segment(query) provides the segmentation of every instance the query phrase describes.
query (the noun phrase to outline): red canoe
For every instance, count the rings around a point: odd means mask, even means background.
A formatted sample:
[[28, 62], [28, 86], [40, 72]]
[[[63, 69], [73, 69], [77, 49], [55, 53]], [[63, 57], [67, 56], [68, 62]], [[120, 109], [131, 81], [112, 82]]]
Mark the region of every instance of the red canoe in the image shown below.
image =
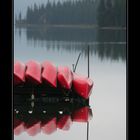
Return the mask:
[[41, 124], [40, 126], [41, 122], [39, 121], [33, 121], [31, 120], [30, 124], [25, 124], [26, 131], [30, 136], [34, 136], [41, 132]]
[[57, 70], [55, 66], [51, 63], [48, 61], [44, 61], [46, 62], [42, 63], [43, 72], [42, 73], [42, 78], [45, 82], [54, 87], [58, 86], [57, 85]]
[[71, 123], [72, 124], [71, 116], [67, 115], [63, 116], [62, 116], [57, 123], [57, 127], [60, 129], [65, 130], [69, 130], [70, 128]]
[[92, 116], [91, 109], [88, 108], [90, 107], [83, 107], [79, 109], [74, 112], [73, 112], [72, 116], [72, 120], [75, 122], [88, 122], [91, 118]]
[[20, 135], [24, 130], [24, 122], [23, 122], [19, 120], [14, 118], [14, 134], [16, 135]]
[[71, 70], [66, 66], [62, 67], [64, 66], [59, 66], [58, 69], [58, 76], [57, 74], [59, 84], [64, 88], [66, 89], [70, 89], [72, 85], [72, 81], [73, 77]]
[[46, 123], [42, 122], [41, 126], [43, 126], [41, 128], [43, 133], [48, 134], [48, 135], [51, 134], [57, 130], [56, 119], [57, 118], [52, 118], [51, 120]]
[[29, 82], [37, 84], [41, 84], [41, 66], [38, 62], [34, 61], [30, 60], [32, 61], [27, 62], [26, 64], [27, 68], [26, 73], [26, 78]]
[[22, 83], [25, 82], [25, 70], [26, 68], [24, 64], [18, 61], [17, 60], [14, 64], [14, 85], [17, 85]]
[[93, 85], [93, 81], [87, 77], [85, 77], [78, 75], [74, 73], [73, 74], [73, 87], [76, 93], [83, 97], [83, 98], [88, 99], [91, 93], [91, 92]]

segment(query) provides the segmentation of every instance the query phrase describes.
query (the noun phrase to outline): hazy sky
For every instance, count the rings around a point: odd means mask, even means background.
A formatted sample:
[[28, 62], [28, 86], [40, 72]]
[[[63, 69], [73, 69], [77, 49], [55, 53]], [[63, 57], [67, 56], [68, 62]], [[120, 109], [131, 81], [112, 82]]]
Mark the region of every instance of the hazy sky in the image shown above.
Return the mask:
[[[33, 5], [34, 5], [34, 3], [40, 4], [45, 3], [43, 4], [47, 3], [48, 0], [19, 0], [14, 0], [14, 13], [17, 14], [21, 11], [24, 16], [25, 16], [26, 11], [28, 6]], [[56, 2], [59, 1], [68, 1], [66, 0], [50, 0], [48, 1], [53, 1], [51, 2], [56, 1]]]

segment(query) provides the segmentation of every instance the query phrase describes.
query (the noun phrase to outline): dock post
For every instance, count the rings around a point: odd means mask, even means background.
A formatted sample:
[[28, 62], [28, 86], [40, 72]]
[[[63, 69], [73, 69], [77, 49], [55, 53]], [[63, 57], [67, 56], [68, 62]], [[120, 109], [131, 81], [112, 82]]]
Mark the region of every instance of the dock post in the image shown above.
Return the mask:
[[[89, 64], [90, 60], [89, 62], [89, 55], [90, 47], [89, 44], [87, 49], [88, 59], [88, 79], [90, 75], [90, 69]], [[87, 140], [89, 139], [89, 122], [87, 122]], [[89, 104], [89, 100], [88, 98], [88, 102]]]

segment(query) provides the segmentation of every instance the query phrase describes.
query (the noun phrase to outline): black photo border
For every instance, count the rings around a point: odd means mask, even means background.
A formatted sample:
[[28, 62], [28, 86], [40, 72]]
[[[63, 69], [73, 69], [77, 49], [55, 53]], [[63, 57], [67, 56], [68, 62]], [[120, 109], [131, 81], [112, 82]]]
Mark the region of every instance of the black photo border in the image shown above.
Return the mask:
[[1, 32], [0, 41], [0, 61], [1, 59], [0, 66], [0, 93], [0, 110], [1, 108], [0, 117], [0, 129], [1, 139], [5, 139], [9, 140], [12, 139], [13, 133], [12, 116], [12, 98], [13, 94], [12, 89], [12, 81], [13, 75], [12, 73], [13, 69], [12, 60], [13, 40], [13, 34], [12, 29], [13, 21], [12, 23], [13, 11], [13, 5], [12, 0], [1, 0], [0, 3], [0, 34]]
[[[1, 45], [0, 46], [0, 80], [1, 81], [0, 86], [1, 93], [0, 94], [0, 106], [1, 110], [0, 115], [0, 131], [1, 137], [7, 140], [12, 139], [14, 140], [13, 125], [13, 79], [14, 47], [14, 0], [1, 0], [0, 7], [0, 34], [1, 32], [0, 41]], [[135, 110], [135, 95], [136, 91], [134, 87], [135, 83], [135, 74], [133, 74], [135, 70], [135, 63], [136, 58], [134, 53], [136, 44], [135, 43], [135, 13], [132, 13], [132, 11], [135, 12], [134, 1], [128, 2], [128, 0], [127, 1], [127, 33], [126, 31], [127, 37], [127, 53], [126, 60], [127, 58], [126, 67], [127, 71], [126, 76], [126, 81], [127, 87], [126, 91], [127, 97], [126, 96], [127, 104], [126, 102], [127, 109], [126, 107], [127, 112], [126, 121], [126, 130], [127, 140], [131, 138], [135, 139]], [[132, 71], [132, 75], [130, 74]]]

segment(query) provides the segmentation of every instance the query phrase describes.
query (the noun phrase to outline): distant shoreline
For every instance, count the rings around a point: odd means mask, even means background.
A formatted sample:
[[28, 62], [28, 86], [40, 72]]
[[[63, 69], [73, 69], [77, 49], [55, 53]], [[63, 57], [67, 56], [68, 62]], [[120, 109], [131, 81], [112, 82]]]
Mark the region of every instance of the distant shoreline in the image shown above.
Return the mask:
[[47, 28], [55, 27], [58, 28], [76, 28], [91, 29], [95, 29], [93, 28], [104, 30], [108, 29], [113, 30], [126, 30], [126, 27], [100, 27], [97, 25], [96, 24], [92, 25], [43, 25], [39, 24], [41, 25], [35, 24], [15, 24], [15, 27], [19, 27], [23, 28], [30, 27], [39, 27], [44, 28], [42, 27]]

